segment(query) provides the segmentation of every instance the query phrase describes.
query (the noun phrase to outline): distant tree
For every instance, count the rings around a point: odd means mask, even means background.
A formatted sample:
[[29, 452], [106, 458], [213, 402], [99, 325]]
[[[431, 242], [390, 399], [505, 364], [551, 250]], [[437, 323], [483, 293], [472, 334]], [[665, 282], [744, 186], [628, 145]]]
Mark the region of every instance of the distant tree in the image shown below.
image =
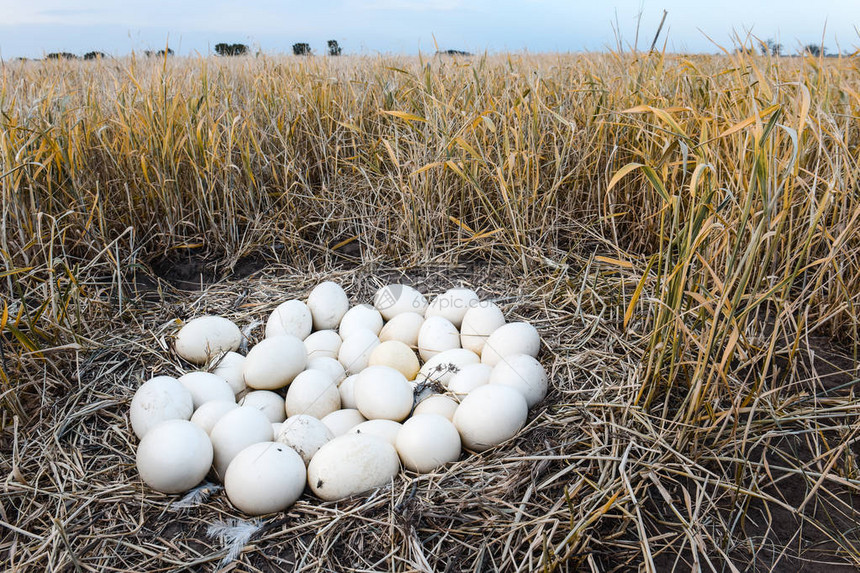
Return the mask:
[[103, 59], [107, 55], [99, 51], [92, 51], [88, 52], [83, 56], [84, 60], [90, 60]]
[[765, 43], [760, 46], [761, 54], [764, 55], [780, 56], [782, 53], [783, 45], [779, 43], [772, 39], [768, 39]]
[[309, 43], [297, 43], [292, 45], [293, 54], [297, 56], [308, 56], [312, 54], [312, 52]]
[[339, 56], [342, 52], [341, 48], [336, 40], [330, 40], [327, 42], [328, 52], [329, 56]]
[[215, 52], [221, 56], [235, 56], [244, 55], [249, 52], [249, 47], [246, 45], [238, 43], [233, 44], [223, 43], [219, 43], [215, 45]]
[[816, 44], [809, 44], [804, 47], [804, 52], [814, 57], [825, 56], [827, 51], [826, 47]]
[[46, 55], [46, 59], [52, 60], [67, 59], [71, 60], [79, 57], [73, 53], [63, 52], [59, 52], [57, 53], [50, 53]]
[[472, 54], [466, 51], [453, 49], [447, 49], [449, 50], [436, 51], [437, 55], [461, 56], [471, 56]]

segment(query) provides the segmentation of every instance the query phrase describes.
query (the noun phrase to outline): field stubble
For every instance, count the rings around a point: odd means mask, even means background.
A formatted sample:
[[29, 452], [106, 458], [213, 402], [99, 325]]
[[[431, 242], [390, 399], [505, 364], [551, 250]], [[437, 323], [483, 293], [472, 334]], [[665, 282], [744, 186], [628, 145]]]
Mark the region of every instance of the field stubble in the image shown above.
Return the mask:
[[3, 312], [0, 324], [2, 427], [0, 542], [5, 570], [171, 570], [218, 563], [225, 550], [205, 533], [210, 522], [238, 517], [221, 495], [191, 509], [171, 509], [171, 498], [146, 491], [133, 472], [133, 442], [124, 411], [139, 381], [152, 374], [182, 370], [167, 344], [177, 319], [217, 310], [245, 324], [324, 277], [336, 276], [358, 300], [388, 278], [405, 277], [437, 290], [463, 282], [500, 301], [507, 314], [532, 319], [542, 333], [554, 389], [518, 439], [428, 476], [403, 476], [371, 498], [336, 504], [302, 500], [284, 515], [267, 519], [239, 558], [250, 568], [301, 566], [334, 570], [552, 570], [557, 569], [854, 570], [860, 565], [857, 366], [860, 291], [859, 90], [857, 59], [764, 58], [747, 54], [695, 57], [613, 54], [493, 56], [464, 59], [263, 57], [4, 64], [0, 83], [0, 167]]

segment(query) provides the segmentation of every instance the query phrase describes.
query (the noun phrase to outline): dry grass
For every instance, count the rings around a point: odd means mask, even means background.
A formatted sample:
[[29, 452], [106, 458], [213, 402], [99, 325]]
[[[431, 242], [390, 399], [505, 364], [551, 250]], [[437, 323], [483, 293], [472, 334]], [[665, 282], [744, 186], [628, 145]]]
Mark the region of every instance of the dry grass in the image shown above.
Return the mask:
[[[136, 477], [125, 410], [136, 385], [154, 373], [180, 372], [183, 366], [168, 347], [175, 319], [218, 310], [246, 325], [286, 297], [303, 294], [319, 277], [336, 275], [356, 300], [367, 299], [374, 286], [401, 273], [433, 292], [460, 282], [498, 299], [509, 315], [534, 320], [547, 344], [542, 359], [552, 374], [554, 389], [517, 440], [429, 476], [404, 475], [370, 498], [331, 505], [304, 498], [286, 514], [267, 517], [239, 558], [244, 569], [410, 570], [782, 570], [860, 568], [857, 366], [860, 277], [858, 166], [860, 83], [856, 59], [767, 59], [745, 54], [694, 58], [610, 54], [582, 56], [512, 56], [459, 60], [282, 58], [6, 64], [0, 84], [3, 295], [0, 463], [0, 559], [7, 570], [167, 570], [217, 567], [226, 549], [206, 533], [209, 524], [237, 517], [220, 492], [195, 508], [173, 509], [174, 497], [152, 495]], [[203, 261], [204, 291], [175, 290], [163, 277], [201, 280], [188, 263]]]

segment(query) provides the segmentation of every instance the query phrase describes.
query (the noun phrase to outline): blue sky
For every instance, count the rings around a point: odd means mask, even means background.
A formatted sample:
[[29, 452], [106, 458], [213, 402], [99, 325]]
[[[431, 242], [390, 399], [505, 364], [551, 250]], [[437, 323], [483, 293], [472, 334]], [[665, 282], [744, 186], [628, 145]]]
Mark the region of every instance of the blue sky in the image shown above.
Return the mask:
[[92, 0], [0, 0], [0, 57], [38, 57], [53, 50], [81, 53], [95, 49], [120, 56], [134, 50], [163, 48], [168, 38], [171, 48], [182, 54], [208, 53], [217, 42], [242, 42], [270, 52], [288, 51], [294, 42], [309, 42], [317, 53], [324, 52], [326, 39], [337, 39], [347, 53], [407, 52], [434, 52], [434, 38], [440, 49], [465, 49], [471, 51], [593, 51], [615, 46], [617, 28], [626, 47], [634, 42], [637, 22], [641, 13], [639, 48], [648, 47], [665, 8], [667, 12], [668, 49], [675, 51], [716, 52], [715, 43], [731, 48], [733, 33], [745, 35], [748, 31], [761, 38], [777, 38], [791, 53], [803, 44], [823, 42], [830, 51], [856, 49], [860, 44], [860, 0], [821, 0], [806, 2], [767, 0], [724, 0], [720, 2], [623, 0], [612, 2], [569, 0], [470, 0], [236, 0], [232, 1]]

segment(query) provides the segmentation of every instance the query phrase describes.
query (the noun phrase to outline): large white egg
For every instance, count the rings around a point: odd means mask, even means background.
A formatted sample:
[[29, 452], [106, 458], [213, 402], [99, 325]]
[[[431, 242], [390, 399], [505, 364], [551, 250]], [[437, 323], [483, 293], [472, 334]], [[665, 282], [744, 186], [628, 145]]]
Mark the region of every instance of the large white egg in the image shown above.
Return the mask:
[[219, 361], [212, 371], [212, 373], [226, 380], [233, 390], [234, 394], [237, 395], [246, 389], [243, 372], [245, 359], [243, 355], [231, 351], [226, 353]]
[[514, 322], [502, 326], [495, 330], [487, 339], [481, 354], [481, 361], [493, 367], [504, 358], [518, 354], [525, 354], [536, 358], [540, 349], [540, 338], [538, 332], [531, 324], [524, 322]]
[[504, 325], [506, 321], [502, 312], [493, 302], [484, 301], [467, 310], [463, 317], [460, 329], [460, 338], [462, 348], [468, 349], [480, 355], [487, 339], [495, 330]]
[[436, 382], [446, 387], [452, 377], [455, 374], [466, 365], [480, 362], [480, 357], [473, 352], [465, 349], [453, 349], [438, 354], [433, 357], [423, 365], [416, 379], [419, 382], [429, 381]]
[[198, 408], [206, 402], [218, 400], [235, 401], [235, 396], [232, 389], [226, 380], [214, 374], [207, 372], [197, 371], [199, 372], [191, 372], [181, 376], [178, 380], [190, 393], [192, 398], [194, 409]]
[[194, 411], [194, 407], [192, 395], [186, 387], [176, 379], [168, 376], [158, 376], [149, 380], [139, 387], [135, 393], [130, 406], [130, 420], [132, 429], [140, 440], [151, 428], [164, 421], [172, 419], [188, 420]]
[[368, 366], [374, 366], [379, 365], [384, 366], [388, 366], [397, 370], [403, 374], [407, 380], [413, 380], [419, 371], [420, 365], [418, 358], [413, 350], [408, 346], [402, 342], [394, 340], [383, 342], [376, 346], [369, 357]]
[[337, 385], [326, 372], [317, 370], [306, 370], [298, 375], [290, 385], [286, 397], [286, 415], [290, 417], [301, 414], [312, 416], [321, 419], [328, 414], [340, 409], [340, 396]]
[[463, 445], [468, 449], [480, 452], [499, 444], [513, 437], [526, 423], [528, 408], [525, 398], [516, 390], [507, 386], [495, 384], [486, 384], [475, 389], [462, 400], [453, 417], [453, 422], [460, 434]]
[[193, 414], [190, 421], [201, 427], [209, 435], [214, 426], [221, 417], [231, 410], [240, 406], [232, 400], [217, 400], [204, 403]]
[[276, 437], [276, 441], [285, 444], [297, 452], [301, 457], [305, 464], [309, 463], [315, 453], [326, 443], [334, 437], [329, 428], [318, 419], [308, 415], [297, 415], [286, 419]]
[[447, 385], [447, 390], [452, 394], [459, 399], [463, 398], [473, 390], [482, 385], [489, 383], [493, 368], [485, 364], [476, 363], [464, 366], [456, 373], [452, 376]]
[[357, 434], [362, 434], [379, 438], [384, 440], [395, 446], [397, 436], [402, 426], [399, 422], [383, 419], [377, 419], [364, 422], [350, 429], [348, 433]]
[[179, 356], [192, 363], [200, 365], [205, 363], [213, 357], [221, 353], [238, 349], [242, 339], [241, 331], [231, 320], [218, 316], [203, 316], [192, 320], [185, 324], [176, 335], [175, 344], [176, 351]]
[[405, 421], [396, 438], [396, 448], [404, 467], [419, 473], [427, 473], [447, 463], [455, 461], [459, 458], [461, 451], [461, 441], [457, 430], [451, 421], [444, 417], [437, 414], [420, 414]]
[[521, 392], [526, 400], [530, 409], [545, 398], [548, 388], [548, 379], [545, 369], [536, 358], [526, 354], [510, 355], [499, 362], [492, 370], [489, 380], [489, 384], [500, 384], [509, 386]]
[[391, 340], [396, 340], [402, 342], [411, 348], [417, 349], [418, 345], [418, 337], [421, 327], [424, 322], [424, 316], [410, 312], [395, 315], [389, 322], [387, 322], [383, 327], [379, 334], [379, 339], [383, 342]]
[[288, 335], [296, 337], [302, 340], [308, 336], [312, 330], [313, 322], [312, 315], [306, 304], [302, 301], [293, 299], [280, 304], [270, 315], [267, 322], [265, 332], [266, 338], [278, 336]]
[[271, 441], [273, 437], [271, 422], [260, 410], [250, 407], [239, 407], [227, 412], [217, 421], [209, 434], [214, 451], [214, 466], [219, 477], [223, 478], [230, 462], [241, 450], [250, 445], [261, 442]]
[[380, 288], [376, 293], [373, 300], [373, 305], [381, 314], [383, 318], [387, 321], [400, 314], [407, 312], [416, 313], [423, 316], [428, 305], [425, 296], [409, 285], [399, 284], [392, 284]]
[[284, 510], [294, 504], [303, 492], [306, 482], [306, 471], [304, 462], [296, 452], [282, 443], [269, 441], [251, 445], [239, 452], [229, 465], [224, 480], [225, 491], [230, 501], [237, 508], [248, 515], [260, 515]]
[[213, 461], [213, 448], [207, 435], [200, 427], [186, 420], [167, 420], [151, 428], [142, 439], [136, 453], [136, 465], [142, 480], [152, 489], [165, 493], [180, 493], [188, 490], [203, 481]]
[[434, 316], [426, 318], [419, 332], [418, 341], [418, 348], [421, 358], [425, 361], [429, 360], [434, 356], [444, 351], [453, 349], [460, 348], [460, 342], [459, 333], [454, 325], [448, 320], [440, 316]]
[[338, 360], [344, 367], [347, 374], [355, 374], [365, 369], [368, 365], [370, 355], [376, 346], [380, 343], [378, 338], [373, 332], [366, 329], [357, 329], [354, 333], [344, 340], [339, 350], [338, 356]]
[[341, 321], [339, 327], [339, 333], [342, 338], [346, 338], [360, 328], [366, 328], [378, 336], [383, 326], [383, 318], [379, 311], [367, 304], [361, 304], [353, 307], [346, 312]]
[[436, 316], [440, 316], [450, 321], [455, 327], [459, 329], [466, 313], [470, 309], [478, 306], [480, 302], [478, 295], [473, 290], [465, 288], [454, 288], [448, 290], [444, 293], [435, 297], [428, 307], [425, 313], [425, 318]]
[[356, 409], [343, 409], [332, 412], [320, 420], [332, 433], [335, 437], [346, 434], [350, 429], [368, 420]]
[[347, 434], [336, 438], [326, 444], [316, 453], [308, 466], [308, 482], [314, 494], [326, 501], [338, 500], [386, 485], [397, 475], [400, 465], [396, 450], [391, 444], [377, 437], [359, 434]]
[[328, 280], [316, 286], [311, 292], [307, 301], [307, 305], [311, 312], [313, 319], [313, 326], [315, 330], [337, 329], [342, 318], [349, 309], [349, 300], [341, 286]]
[[337, 385], [346, 377], [345, 370], [342, 364], [334, 358], [324, 357], [318, 357], [309, 360], [306, 369], [309, 370], [317, 370], [322, 371], [328, 374]]
[[312, 333], [304, 339], [304, 344], [306, 348], [308, 359], [310, 360], [321, 357], [326, 357], [336, 359], [342, 342], [341, 336], [333, 330], [322, 330]]
[[293, 335], [282, 335], [264, 339], [252, 348], [247, 354], [243, 373], [246, 385], [255, 389], [273, 390], [281, 388], [289, 384], [298, 374], [304, 370], [307, 363], [307, 355], [305, 347], [302, 341]]
[[384, 366], [370, 366], [360, 373], [355, 384], [355, 397], [357, 409], [369, 420], [374, 419], [387, 419], [397, 421], [401, 421], [407, 417], [413, 408], [413, 391], [412, 387], [400, 371]]
[[424, 414], [437, 414], [451, 420], [459, 404], [450, 397], [439, 394], [433, 394], [420, 401], [415, 407], [413, 412], [413, 416]]
[[286, 418], [285, 411], [285, 400], [278, 394], [274, 392], [266, 390], [258, 390], [247, 393], [239, 402], [239, 406], [251, 407], [259, 410], [273, 423], [283, 422]]
[[341, 398], [341, 407], [345, 409], [356, 409], [354, 389], [358, 375], [354, 374], [347, 377], [339, 384], [338, 388]]

